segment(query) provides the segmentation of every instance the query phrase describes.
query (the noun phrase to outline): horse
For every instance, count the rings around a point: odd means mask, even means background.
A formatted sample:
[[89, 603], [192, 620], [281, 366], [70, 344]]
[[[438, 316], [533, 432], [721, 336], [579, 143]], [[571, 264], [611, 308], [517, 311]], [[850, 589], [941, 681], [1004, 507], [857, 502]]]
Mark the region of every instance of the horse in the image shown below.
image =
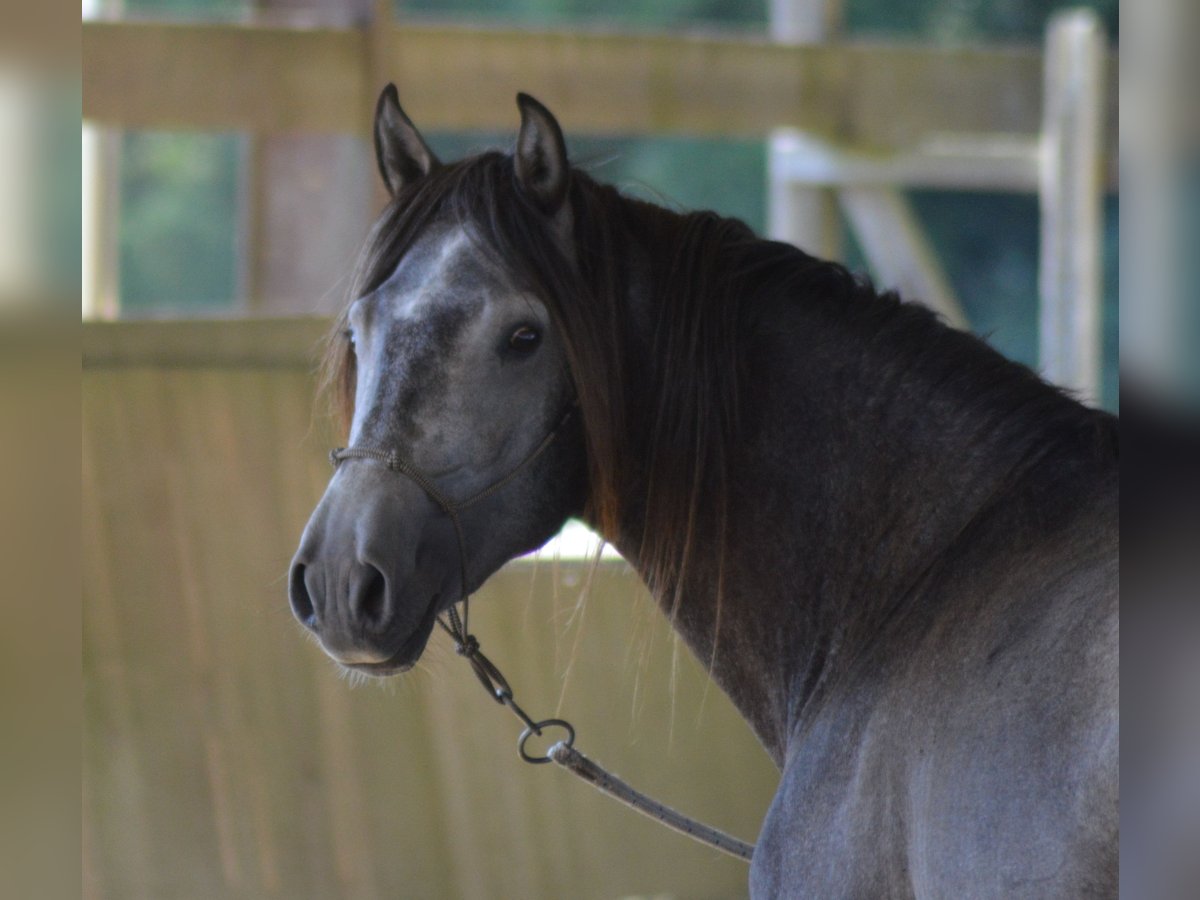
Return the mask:
[[439, 618], [507, 561], [544, 543], [572, 516], [590, 524], [635, 567], [664, 613], [748, 723], [782, 774], [749, 867], [753, 897], [1067, 897], [1116, 895], [1118, 823], [1118, 420], [1079, 402], [922, 307], [793, 246], [757, 238], [745, 224], [708, 212], [678, 213], [623, 195], [570, 163], [560, 123], [542, 103], [520, 93], [516, 146], [443, 164], [430, 149], [388, 85], [379, 97], [374, 122], [375, 157], [390, 200], [369, 234], [325, 357], [325, 381], [351, 441], [300, 539], [288, 578], [291, 610], [334, 660], [353, 671], [382, 677], [405, 671], [419, 658]]

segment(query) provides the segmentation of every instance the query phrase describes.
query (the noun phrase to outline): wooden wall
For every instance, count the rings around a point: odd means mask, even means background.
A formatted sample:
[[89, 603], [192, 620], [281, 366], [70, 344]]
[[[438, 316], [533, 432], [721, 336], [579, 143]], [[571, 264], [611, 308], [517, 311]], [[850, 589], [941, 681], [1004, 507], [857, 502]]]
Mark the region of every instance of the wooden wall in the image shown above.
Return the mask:
[[[91, 898], [495, 898], [736, 897], [745, 895], [747, 869], [621, 807], [554, 767], [528, 767], [515, 754], [516, 720], [488, 699], [440, 634], [417, 671], [400, 679], [355, 686], [304, 636], [287, 609], [285, 572], [300, 531], [327, 478], [326, 437], [312, 410], [311, 353], [324, 322], [88, 324], [84, 331], [83, 416], [84, 897]], [[730, 705], [670, 636], [668, 627], [625, 564], [602, 564], [587, 602], [577, 611], [580, 565], [514, 563], [494, 577], [473, 603], [472, 626], [529, 711], [572, 719], [583, 751], [666, 801], [752, 841], [776, 783], [775, 769]]]

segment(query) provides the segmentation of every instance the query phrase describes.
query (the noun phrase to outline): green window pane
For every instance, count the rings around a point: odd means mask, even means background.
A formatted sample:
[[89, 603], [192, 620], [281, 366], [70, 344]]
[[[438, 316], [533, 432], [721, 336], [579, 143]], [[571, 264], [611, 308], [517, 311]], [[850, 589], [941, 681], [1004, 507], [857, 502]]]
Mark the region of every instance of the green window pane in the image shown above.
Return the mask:
[[1110, 38], [1115, 40], [1118, 34], [1118, 0], [908, 0], [900, 4], [893, 0], [846, 0], [844, 24], [846, 31], [852, 34], [914, 38], [937, 43], [1002, 42], [1018, 42], [1041, 43], [1048, 20], [1057, 11], [1069, 8], [1091, 8], [1099, 15]]
[[120, 165], [119, 234], [119, 296], [122, 315], [166, 313], [187, 314], [218, 312], [233, 309], [237, 293], [238, 175], [241, 138], [233, 134], [129, 132], [123, 136]]
[[592, 0], [396, 0], [396, 12], [399, 16], [417, 14], [426, 17], [449, 17], [542, 27], [556, 27], [589, 22], [636, 28], [662, 28], [690, 24], [713, 24], [737, 27], [756, 26], [765, 27], [767, 20], [767, 3], [763, 0], [617, 0], [598, 5]]
[[[238, 18], [253, 10], [257, 4], [252, 0], [121, 0], [120, 9], [122, 15], [137, 18], [151, 18], [205, 20], [216, 20]], [[100, 0], [102, 7], [105, 0]]]

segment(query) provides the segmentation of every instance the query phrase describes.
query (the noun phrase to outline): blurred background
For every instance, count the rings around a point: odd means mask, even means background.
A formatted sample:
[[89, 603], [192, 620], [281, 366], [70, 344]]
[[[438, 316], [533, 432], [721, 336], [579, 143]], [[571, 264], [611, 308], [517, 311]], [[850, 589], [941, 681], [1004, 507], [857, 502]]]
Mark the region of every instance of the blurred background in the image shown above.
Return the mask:
[[[872, 0], [671, 0], [632, 0], [596, 5], [558, 0], [418, 0], [391, 5], [341, 0], [87, 0], [84, 14], [112, 26], [85, 34], [89, 99], [84, 148], [84, 317], [98, 319], [326, 314], [343, 304], [346, 274], [379, 198], [361, 125], [364, 90], [373, 95], [383, 79], [397, 79], [405, 106], [442, 157], [511, 142], [514, 89], [529, 89], [560, 113], [575, 160], [625, 190], [684, 208], [711, 208], [849, 263], [928, 301], [945, 302], [1009, 356], [1038, 366], [1039, 185], [1037, 164], [1043, 75], [1038, 55], [1054, 12], [1071, 4], [1033, 0], [922, 0], [901, 4]], [[838, 97], [811, 98], [798, 63], [775, 56], [730, 85], [705, 80], [704, 67], [755, 66], [754, 56], [723, 47], [722, 40], [746, 43], [773, 37], [783, 43], [854, 42], [868, 58], [871, 44], [886, 43], [899, 83], [868, 86], [849, 122], [829, 121]], [[1095, 373], [1082, 389], [1110, 409], [1116, 407], [1117, 322], [1116, 63], [1102, 50], [1099, 92], [1103, 182], [1095, 230], [1098, 299]], [[278, 29], [302, 28], [328, 68], [326, 76], [293, 56], [286, 72], [271, 70], [267, 55], [240, 79], [229, 47], [215, 49], [204, 37], [231, 34], [215, 23], [270, 23]], [[330, 61], [334, 43], [317, 39], [322, 30], [368, 29], [381, 14], [399, 28], [367, 75]], [[333, 134], [320, 97], [296, 97], [306, 86], [339, 76], [356, 82], [337, 86], [346, 133]], [[1117, 0], [1089, 2], [1103, 48], [1119, 41]], [[788, 155], [775, 132], [790, 120], [817, 126], [803, 133], [820, 151]], [[855, 226], [861, 218], [902, 223], [912, 234], [903, 247]], [[949, 97], [946, 85], [929, 84], [934, 58], [948, 79], [971, 73], [977, 82]], [[418, 64], [388, 65], [388, 52], [424, 59], [436, 46], [447, 54], [432, 73]], [[139, 67], [164, 65], [162, 40], [189, 49], [140, 84]], [[802, 216], [787, 196], [802, 186], [825, 208]], [[534, 28], [592, 37], [544, 45], [525, 36]], [[442, 24], [469, 25], [489, 38], [443, 41]], [[739, 88], [757, 88], [773, 77], [801, 82], [774, 86], [769, 96], [732, 97]], [[655, 43], [663, 33], [704, 38], [701, 47]], [[645, 113], [623, 121], [620, 106], [633, 90]], [[487, 53], [455, 78], [454, 54]], [[207, 30], [186, 38], [178, 29], [185, 22], [206, 22]], [[694, 82], [650, 71], [685, 67]], [[655, 109], [666, 87], [679, 110]], [[920, 111], [943, 99], [951, 105], [938, 117]], [[191, 80], [186, 96], [168, 88], [172, 78]], [[252, 116], [260, 105], [273, 107], [272, 123]], [[923, 98], [910, 92], [923, 86], [948, 96]], [[853, 187], [841, 204], [826, 188]], [[617, 73], [613, 59], [627, 59], [635, 70]], [[835, 77], [828, 62], [812, 84]]]
[[[1200, 879], [1198, 516], [1200, 138], [1197, 3], [1145, 0], [1119, 19], [1116, 0], [1069, 4], [1039, 0], [624, 1], [603, 6], [565, 0], [350, 0], [84, 0], [82, 33], [68, 5], [8, 5], [0, 29], [0, 417], [0, 559], [6, 578], [0, 699], [10, 738], [0, 744], [0, 895], [107, 897], [744, 897], [746, 868], [663, 831], [566, 778], [518, 762], [512, 723], [443, 647], [412, 677], [384, 688], [349, 686], [289, 620], [282, 577], [302, 524], [324, 485], [331, 428], [312, 404], [314, 353], [328, 316], [342, 305], [355, 252], [381, 202], [367, 136], [370, 110], [381, 84], [396, 80], [405, 106], [442, 157], [512, 142], [516, 90], [533, 92], [561, 117], [573, 159], [628, 191], [679, 208], [709, 207], [894, 284], [1090, 401], [1125, 414], [1137, 501], [1128, 506], [1124, 890], [1139, 897], [1191, 896]], [[751, 840], [774, 789], [775, 772], [734, 712], [686, 655], [619, 559], [592, 562], [566, 542], [500, 572], [477, 602], [478, 631], [528, 707], [572, 718], [585, 751], [664, 799]], [[73, 421], [80, 414], [81, 545], [74, 544]], [[76, 394], [74, 295], [81, 283], [83, 391]], [[78, 108], [83, 126], [80, 169], [68, 138]], [[74, 793], [74, 739], [82, 732], [82, 795]]]

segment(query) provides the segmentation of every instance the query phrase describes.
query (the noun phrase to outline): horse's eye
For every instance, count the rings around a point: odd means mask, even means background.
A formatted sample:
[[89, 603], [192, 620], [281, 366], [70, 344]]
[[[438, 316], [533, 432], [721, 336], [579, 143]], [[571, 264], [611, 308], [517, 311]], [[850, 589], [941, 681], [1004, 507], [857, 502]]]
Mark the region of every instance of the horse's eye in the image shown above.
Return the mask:
[[348, 328], [342, 331], [342, 336], [347, 342], [353, 346], [356, 342], [354, 333], [352, 329]]
[[528, 325], [522, 325], [515, 329], [509, 337], [509, 348], [521, 353], [530, 353], [540, 345], [541, 339], [541, 334], [535, 327]]

